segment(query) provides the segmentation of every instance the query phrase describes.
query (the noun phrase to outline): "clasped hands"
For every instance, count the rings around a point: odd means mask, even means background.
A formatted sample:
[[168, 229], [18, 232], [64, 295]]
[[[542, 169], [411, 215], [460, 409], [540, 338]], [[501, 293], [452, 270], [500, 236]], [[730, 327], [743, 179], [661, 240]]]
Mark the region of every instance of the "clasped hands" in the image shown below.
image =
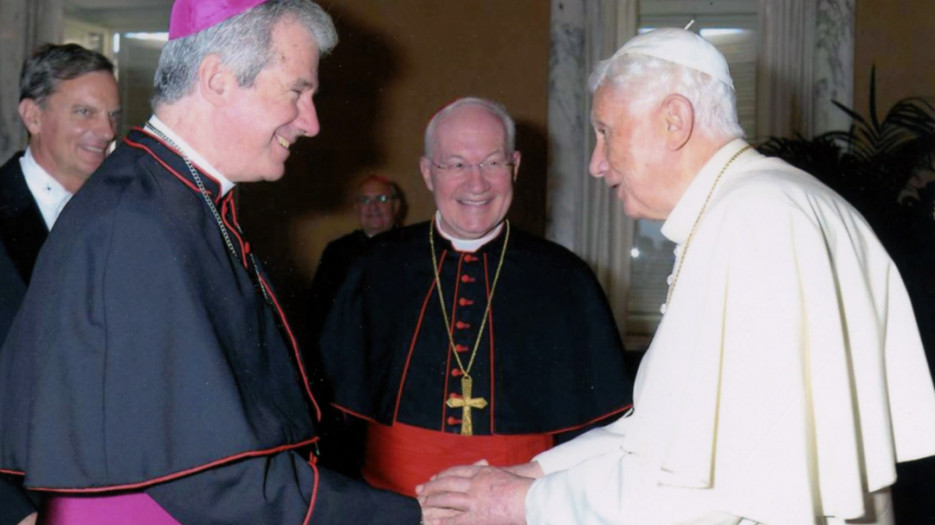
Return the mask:
[[534, 479], [542, 476], [543, 472], [536, 462], [502, 468], [492, 467], [482, 459], [473, 465], [452, 467], [435, 475], [427, 482], [415, 488], [422, 509], [424, 525], [525, 525], [525, 497]]

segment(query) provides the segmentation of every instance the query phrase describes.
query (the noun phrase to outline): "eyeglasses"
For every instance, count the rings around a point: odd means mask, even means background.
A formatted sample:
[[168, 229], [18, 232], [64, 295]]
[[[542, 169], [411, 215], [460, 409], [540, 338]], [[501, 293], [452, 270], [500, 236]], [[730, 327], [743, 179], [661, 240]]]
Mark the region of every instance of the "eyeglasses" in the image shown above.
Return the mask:
[[396, 195], [381, 194], [376, 195], [366, 196], [361, 196], [357, 198], [357, 203], [361, 205], [366, 205], [372, 203], [378, 203], [383, 204], [387, 203], [392, 200], [396, 199]]
[[452, 176], [463, 175], [472, 172], [475, 166], [479, 168], [482, 173], [490, 175], [503, 175], [508, 174], [515, 163], [502, 159], [493, 159], [477, 163], [468, 163], [461, 161], [453, 161], [443, 164], [437, 163], [433, 161], [432, 164], [438, 169], [446, 172]]

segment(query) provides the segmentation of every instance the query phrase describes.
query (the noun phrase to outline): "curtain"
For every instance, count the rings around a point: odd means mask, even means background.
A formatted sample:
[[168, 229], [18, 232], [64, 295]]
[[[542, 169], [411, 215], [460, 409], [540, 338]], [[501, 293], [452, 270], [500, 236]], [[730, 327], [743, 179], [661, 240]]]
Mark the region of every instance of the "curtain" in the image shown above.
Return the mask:
[[757, 99], [757, 142], [773, 136], [791, 137], [798, 133], [808, 138], [830, 130], [846, 130], [850, 123], [849, 118], [832, 104], [833, 99], [851, 108], [853, 102], [854, 0], [759, 0], [760, 30], [760, 44], [758, 52]]
[[760, 43], [757, 62], [757, 131], [755, 140], [759, 142], [771, 136], [792, 137], [796, 132], [811, 137], [812, 92], [814, 29], [814, 19], [816, 0], [760, 0]]
[[0, 5], [0, 69], [3, 73], [0, 77], [0, 162], [5, 162], [13, 153], [24, 148], [26, 144], [26, 134], [18, 115], [19, 87], [19, 74], [24, 60], [35, 47], [44, 42], [61, 42], [63, 30], [64, 0], [1, 0]]

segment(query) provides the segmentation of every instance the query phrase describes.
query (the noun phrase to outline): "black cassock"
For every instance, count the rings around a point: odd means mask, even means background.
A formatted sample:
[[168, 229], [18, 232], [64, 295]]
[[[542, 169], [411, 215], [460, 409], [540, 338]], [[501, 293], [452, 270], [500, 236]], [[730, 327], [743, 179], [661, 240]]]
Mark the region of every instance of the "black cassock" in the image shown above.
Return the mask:
[[[344, 281], [352, 262], [367, 251], [373, 243], [373, 237], [368, 236], [362, 229], [358, 229], [326, 244], [311, 284], [308, 304], [309, 312], [305, 329], [309, 337], [303, 348], [306, 366], [311, 371], [322, 372], [322, 367], [318, 343], [323, 325], [331, 309], [338, 290]], [[323, 416], [317, 427], [320, 434], [321, 464], [352, 477], [359, 477], [360, 455], [363, 434], [358, 423], [346, 420], [341, 412], [330, 406], [322, 406]], [[328, 399], [327, 379], [321, 374], [314, 374], [310, 378], [314, 392], [318, 397]]]
[[[377, 237], [374, 247], [351, 268], [326, 324], [321, 343], [326, 372], [333, 385], [335, 405], [347, 412], [386, 425], [403, 424], [450, 434], [461, 433], [463, 408], [448, 406], [447, 399], [461, 395], [461, 369], [453, 355], [457, 352], [465, 369], [474, 350], [504, 244], [506, 229], [475, 253], [460, 253], [436, 231], [434, 241], [444, 297], [455, 347], [451, 349], [435, 284], [429, 237], [429, 222], [391, 231]], [[470, 372], [473, 384], [472, 396], [485, 398], [487, 407], [472, 410], [473, 435], [562, 434], [602, 420], [625, 410], [631, 403], [632, 385], [624, 365], [623, 347], [605, 296], [588, 266], [571, 252], [553, 243], [512, 228], [489, 314]]]
[[[0, 345], [4, 339], [24, 296], [39, 251], [48, 234], [48, 230], [38, 206], [26, 182], [20, 163], [23, 153], [17, 153], [0, 168]], [[19, 485], [21, 480], [0, 476], [0, 525], [15, 525], [28, 515], [35, 511], [35, 506]]]
[[[24, 474], [26, 487], [40, 490], [89, 492], [121, 489], [144, 490], [182, 523], [302, 523], [311, 516], [310, 523], [419, 523], [418, 504], [347, 479], [310, 464], [296, 449], [316, 442], [313, 419], [316, 409], [274, 295], [244, 252], [249, 249], [237, 231], [232, 195], [220, 196], [217, 182], [202, 173], [202, 177], [230, 232], [235, 255], [225, 243], [217, 223], [181, 157], [146, 132], [134, 129], [66, 207], [40, 254], [26, 298], [0, 354], [0, 469]], [[272, 297], [267, 305], [261, 287]]]
[[320, 333], [321, 328], [331, 308], [337, 292], [344, 280], [351, 264], [355, 259], [366, 252], [373, 243], [373, 238], [366, 235], [363, 230], [358, 229], [328, 243], [325, 248], [321, 257], [311, 285], [310, 316], [312, 326], [310, 330], [316, 340]]

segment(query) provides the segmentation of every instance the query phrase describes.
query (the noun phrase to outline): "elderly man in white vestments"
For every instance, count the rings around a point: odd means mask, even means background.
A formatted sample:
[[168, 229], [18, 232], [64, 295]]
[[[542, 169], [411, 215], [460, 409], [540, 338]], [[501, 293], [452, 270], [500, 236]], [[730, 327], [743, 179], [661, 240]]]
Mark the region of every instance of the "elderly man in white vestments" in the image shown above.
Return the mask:
[[478, 465], [450, 468], [419, 489], [426, 525], [495, 524], [788, 524], [893, 523], [889, 489], [895, 480], [895, 462], [935, 455], [935, 394], [906, 290], [894, 265], [862, 217], [848, 203], [812, 177], [777, 159], [761, 156], [740, 138], [732, 81], [723, 55], [698, 35], [679, 29], [659, 29], [631, 39], [612, 57], [598, 65], [590, 81], [594, 93], [592, 123], [598, 137], [589, 170], [612, 189], [631, 217], [665, 220], [662, 232], [678, 246], [662, 322], [639, 369], [634, 394], [634, 411], [614, 422], [537, 456], [532, 463], [505, 469]]

